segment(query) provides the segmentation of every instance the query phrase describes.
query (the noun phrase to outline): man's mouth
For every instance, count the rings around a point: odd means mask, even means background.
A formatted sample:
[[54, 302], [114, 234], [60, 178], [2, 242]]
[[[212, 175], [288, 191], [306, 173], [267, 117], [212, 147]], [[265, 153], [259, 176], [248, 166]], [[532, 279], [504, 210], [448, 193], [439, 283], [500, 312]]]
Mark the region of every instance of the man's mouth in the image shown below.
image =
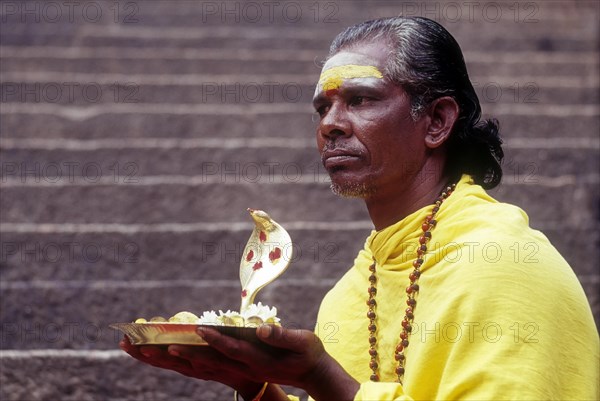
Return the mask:
[[325, 150], [322, 155], [322, 162], [326, 169], [334, 169], [346, 166], [359, 160], [360, 160], [360, 156], [354, 152], [343, 150], [337, 149], [332, 150]]

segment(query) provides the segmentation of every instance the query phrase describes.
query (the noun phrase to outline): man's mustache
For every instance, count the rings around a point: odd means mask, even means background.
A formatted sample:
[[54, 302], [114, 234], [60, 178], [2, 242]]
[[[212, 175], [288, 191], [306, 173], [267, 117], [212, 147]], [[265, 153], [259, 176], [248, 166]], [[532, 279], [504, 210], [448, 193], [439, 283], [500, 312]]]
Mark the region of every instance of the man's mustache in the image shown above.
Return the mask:
[[337, 144], [335, 141], [329, 141], [324, 144], [321, 150], [321, 154], [328, 152], [334, 152], [345, 153], [355, 155], [361, 155], [364, 153], [364, 149], [354, 145], [350, 145], [340, 144], [338, 140]]

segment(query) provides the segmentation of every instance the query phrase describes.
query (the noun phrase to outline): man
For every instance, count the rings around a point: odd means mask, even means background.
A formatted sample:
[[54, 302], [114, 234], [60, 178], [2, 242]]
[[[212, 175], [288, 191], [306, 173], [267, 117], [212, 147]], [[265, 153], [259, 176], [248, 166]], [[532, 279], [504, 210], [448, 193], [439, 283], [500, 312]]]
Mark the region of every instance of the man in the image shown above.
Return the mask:
[[[335, 193], [364, 199], [375, 228], [351, 268], [322, 301], [318, 323], [334, 322], [339, 329], [335, 342], [322, 342], [310, 331], [261, 326], [256, 335], [268, 346], [259, 347], [203, 328], [199, 333], [212, 347], [169, 346], [167, 350], [151, 347], [132, 347], [125, 339], [121, 346], [138, 360], [198, 378], [219, 381], [236, 389], [245, 400], [288, 400], [277, 383], [303, 388], [315, 400], [353, 400], [462, 399], [485, 400], [598, 399], [599, 340], [587, 300], [571, 268], [541, 233], [529, 228], [526, 214], [516, 207], [496, 202], [483, 190], [497, 185], [501, 178], [502, 149], [495, 121], [480, 122], [480, 105], [468, 77], [459, 46], [444, 28], [429, 19], [399, 17], [366, 22], [347, 29], [336, 38], [316, 89], [314, 105], [321, 118], [316, 138]], [[521, 249], [519, 256], [510, 249]]]

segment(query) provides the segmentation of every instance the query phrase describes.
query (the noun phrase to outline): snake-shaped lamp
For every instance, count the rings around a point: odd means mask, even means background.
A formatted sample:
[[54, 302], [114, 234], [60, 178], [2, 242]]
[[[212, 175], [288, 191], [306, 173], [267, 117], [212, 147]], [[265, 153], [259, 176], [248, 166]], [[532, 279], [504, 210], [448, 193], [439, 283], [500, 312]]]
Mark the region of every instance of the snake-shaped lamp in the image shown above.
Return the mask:
[[257, 293], [265, 286], [274, 280], [286, 270], [290, 263], [292, 256], [292, 243], [289, 234], [265, 212], [260, 210], [247, 209], [255, 223], [255, 227], [244, 250], [240, 264], [241, 300], [240, 312], [242, 312], [252, 304]]

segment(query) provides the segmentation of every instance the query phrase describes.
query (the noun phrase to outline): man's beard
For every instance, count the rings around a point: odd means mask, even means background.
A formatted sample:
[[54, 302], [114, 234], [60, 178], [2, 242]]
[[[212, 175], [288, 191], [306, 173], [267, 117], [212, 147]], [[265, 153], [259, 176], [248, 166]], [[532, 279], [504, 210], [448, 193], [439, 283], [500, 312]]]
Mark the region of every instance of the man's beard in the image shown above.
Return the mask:
[[376, 192], [374, 186], [363, 183], [358, 183], [345, 181], [340, 183], [332, 180], [330, 187], [333, 193], [339, 196], [351, 198], [358, 198], [365, 199], [371, 196]]

